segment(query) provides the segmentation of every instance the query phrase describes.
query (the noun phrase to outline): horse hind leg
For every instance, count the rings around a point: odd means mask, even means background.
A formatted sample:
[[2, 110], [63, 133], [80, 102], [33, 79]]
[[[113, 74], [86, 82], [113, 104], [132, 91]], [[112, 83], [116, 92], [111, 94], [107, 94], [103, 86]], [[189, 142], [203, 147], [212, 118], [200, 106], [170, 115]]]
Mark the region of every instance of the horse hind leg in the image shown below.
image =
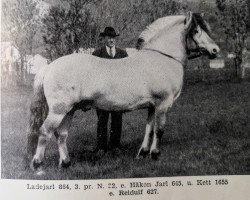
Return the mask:
[[71, 111], [65, 116], [61, 124], [60, 125], [57, 129], [55, 135], [57, 139], [58, 146], [60, 158], [59, 159], [59, 168], [66, 168], [70, 166], [71, 164], [69, 155], [66, 142], [68, 135], [68, 131], [70, 127], [74, 112], [75, 111]]
[[56, 114], [50, 111], [48, 115], [40, 129], [40, 134], [38, 139], [38, 143], [37, 147], [36, 152], [31, 162], [31, 169], [36, 170], [42, 165], [44, 157], [45, 150], [48, 143], [50, 139], [55, 131], [59, 126], [63, 119], [65, 115], [63, 114]]
[[150, 145], [151, 138], [153, 133], [154, 121], [155, 108], [154, 107], [150, 107], [148, 110], [148, 115], [146, 127], [144, 139], [142, 144], [137, 155], [137, 158], [140, 158], [141, 156], [145, 158], [149, 153], [150, 149], [149, 145]]

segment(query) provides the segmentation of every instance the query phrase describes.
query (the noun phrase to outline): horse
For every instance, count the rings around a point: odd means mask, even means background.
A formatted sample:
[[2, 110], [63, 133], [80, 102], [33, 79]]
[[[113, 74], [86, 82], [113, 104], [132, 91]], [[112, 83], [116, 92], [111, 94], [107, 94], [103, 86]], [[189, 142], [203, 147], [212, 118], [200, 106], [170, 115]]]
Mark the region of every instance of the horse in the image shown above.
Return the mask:
[[67, 148], [66, 141], [73, 114], [75, 110], [80, 109], [87, 110], [91, 108], [97, 108], [109, 111], [132, 111], [138, 109], [148, 109], [148, 115], [145, 133], [143, 141], [138, 153], [137, 157], [145, 156], [149, 154], [153, 159], [157, 159], [160, 154], [160, 141], [166, 121], [166, 113], [175, 101], [180, 95], [183, 83], [184, 67], [187, 62], [188, 54], [193, 51], [197, 51], [212, 58], [216, 57], [220, 50], [210, 35], [210, 27], [199, 14], [188, 12], [187, 15], [167, 16], [158, 19], [150, 25], [140, 34], [137, 46], [139, 50], [133, 56], [121, 59], [113, 60], [105, 59], [86, 54], [73, 54], [61, 57], [40, 70], [35, 77], [34, 86], [34, 94], [31, 101], [30, 112], [30, 131], [28, 137], [28, 151], [32, 153], [31, 169], [36, 170], [41, 167], [44, 159], [44, 155], [47, 144], [54, 133], [56, 137], [59, 151], [59, 167], [70, 167], [70, 160]]

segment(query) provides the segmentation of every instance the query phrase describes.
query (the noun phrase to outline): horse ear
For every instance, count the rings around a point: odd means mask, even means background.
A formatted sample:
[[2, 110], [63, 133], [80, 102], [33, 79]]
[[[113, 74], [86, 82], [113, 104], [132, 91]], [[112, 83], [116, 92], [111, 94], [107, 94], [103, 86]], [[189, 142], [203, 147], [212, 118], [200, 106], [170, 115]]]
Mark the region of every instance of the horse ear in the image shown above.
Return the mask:
[[187, 14], [184, 24], [186, 30], [188, 31], [190, 29], [192, 22], [193, 14], [190, 10]]

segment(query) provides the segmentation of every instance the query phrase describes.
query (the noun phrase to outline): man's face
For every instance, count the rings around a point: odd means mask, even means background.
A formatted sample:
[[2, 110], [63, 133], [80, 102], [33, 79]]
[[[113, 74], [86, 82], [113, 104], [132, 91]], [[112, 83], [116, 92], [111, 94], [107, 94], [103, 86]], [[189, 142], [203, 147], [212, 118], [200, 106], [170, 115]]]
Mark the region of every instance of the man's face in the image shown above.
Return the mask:
[[105, 42], [106, 46], [109, 46], [107, 47], [112, 48], [114, 45], [115, 47], [115, 41], [116, 43], [115, 37], [105, 36]]

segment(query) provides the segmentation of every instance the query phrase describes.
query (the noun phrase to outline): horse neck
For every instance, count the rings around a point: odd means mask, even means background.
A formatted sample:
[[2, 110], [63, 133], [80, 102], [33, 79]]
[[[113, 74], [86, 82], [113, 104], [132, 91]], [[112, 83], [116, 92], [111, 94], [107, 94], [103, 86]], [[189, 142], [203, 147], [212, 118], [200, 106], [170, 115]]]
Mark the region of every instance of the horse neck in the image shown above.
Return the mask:
[[183, 24], [179, 24], [178, 26], [176, 25], [172, 27], [166, 28], [154, 38], [146, 44], [143, 48], [144, 49], [151, 49], [170, 56], [184, 64], [186, 63], [187, 59], [186, 50], [185, 37], [185, 33]]

